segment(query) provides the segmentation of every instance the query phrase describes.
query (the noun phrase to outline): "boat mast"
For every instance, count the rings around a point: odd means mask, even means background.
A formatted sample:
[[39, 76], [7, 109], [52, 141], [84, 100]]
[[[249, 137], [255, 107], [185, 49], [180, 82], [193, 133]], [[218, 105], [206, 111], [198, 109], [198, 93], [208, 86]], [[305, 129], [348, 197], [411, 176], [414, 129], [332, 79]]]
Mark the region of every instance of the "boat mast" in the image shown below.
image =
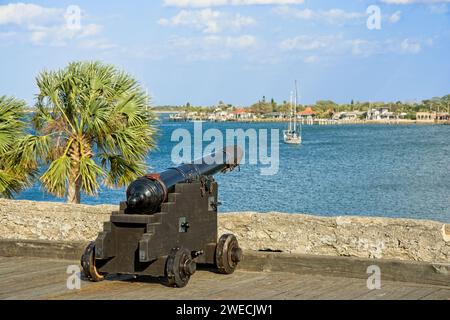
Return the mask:
[[293, 130], [295, 133], [297, 129], [296, 128], [296, 119], [297, 103], [298, 103], [297, 100], [297, 82], [295, 79], [295, 88], [294, 109], [293, 113], [294, 119], [294, 125]]
[[293, 100], [293, 93], [291, 90], [290, 97], [290, 115], [289, 119], [288, 132], [291, 133], [292, 129], [292, 116]]

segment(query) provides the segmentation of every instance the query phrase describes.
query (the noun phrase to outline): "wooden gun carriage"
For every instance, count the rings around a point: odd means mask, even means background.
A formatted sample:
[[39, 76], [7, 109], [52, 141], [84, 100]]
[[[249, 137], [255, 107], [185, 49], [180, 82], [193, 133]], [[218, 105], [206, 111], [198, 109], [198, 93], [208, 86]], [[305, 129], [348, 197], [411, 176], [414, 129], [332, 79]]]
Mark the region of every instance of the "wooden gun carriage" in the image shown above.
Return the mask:
[[[104, 228], [95, 241], [89, 243], [81, 258], [81, 265], [86, 276], [93, 281], [102, 281], [107, 274], [127, 274], [163, 277], [170, 286], [183, 287], [188, 283], [190, 276], [195, 273], [197, 264], [215, 265], [220, 273], [229, 274], [233, 272], [242, 257], [242, 251], [235, 236], [231, 234], [224, 234], [218, 240], [217, 229], [218, 185], [212, 176], [216, 173], [232, 170], [239, 164], [243, 152], [233, 145], [191, 164], [184, 164], [175, 168], [170, 168], [160, 174], [150, 174], [139, 178], [130, 184], [126, 192], [127, 200], [120, 203], [120, 210], [111, 214], [110, 221], [104, 223]], [[217, 161], [217, 155], [222, 155], [223, 161]]]

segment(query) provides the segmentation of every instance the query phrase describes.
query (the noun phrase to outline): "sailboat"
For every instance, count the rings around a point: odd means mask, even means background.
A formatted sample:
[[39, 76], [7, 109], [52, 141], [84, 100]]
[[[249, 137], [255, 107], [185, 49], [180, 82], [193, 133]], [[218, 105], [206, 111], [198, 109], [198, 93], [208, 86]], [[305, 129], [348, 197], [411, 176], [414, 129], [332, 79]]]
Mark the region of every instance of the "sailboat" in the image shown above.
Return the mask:
[[295, 80], [295, 90], [294, 99], [291, 91], [290, 102], [291, 109], [288, 127], [288, 129], [283, 131], [284, 141], [285, 143], [290, 144], [301, 144], [302, 140], [301, 135], [301, 131], [298, 129], [301, 129], [300, 125], [297, 125], [297, 116], [296, 112], [297, 108], [297, 83]]

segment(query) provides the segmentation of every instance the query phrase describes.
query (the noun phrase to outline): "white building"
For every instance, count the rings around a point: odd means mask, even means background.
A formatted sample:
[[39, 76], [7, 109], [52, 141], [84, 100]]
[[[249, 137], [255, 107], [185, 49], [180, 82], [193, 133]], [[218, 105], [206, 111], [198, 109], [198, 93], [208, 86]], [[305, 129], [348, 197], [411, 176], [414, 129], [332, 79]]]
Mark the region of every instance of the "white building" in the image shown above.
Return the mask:
[[382, 108], [373, 108], [368, 110], [367, 115], [367, 120], [382, 120], [387, 119], [387, 120], [395, 118], [394, 113], [389, 111], [389, 108], [385, 107], [380, 107]]

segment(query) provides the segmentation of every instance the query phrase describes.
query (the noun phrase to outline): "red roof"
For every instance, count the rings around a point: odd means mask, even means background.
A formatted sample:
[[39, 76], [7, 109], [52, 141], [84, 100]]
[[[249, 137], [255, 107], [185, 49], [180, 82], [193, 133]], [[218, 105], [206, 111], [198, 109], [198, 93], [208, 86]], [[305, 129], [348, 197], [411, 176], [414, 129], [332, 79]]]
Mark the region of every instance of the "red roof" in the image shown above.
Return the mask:
[[239, 109], [237, 109], [232, 112], [234, 114], [243, 114], [248, 112], [244, 109], [242, 108], [241, 108]]
[[298, 113], [300, 115], [306, 115], [304, 116], [312, 115], [316, 115], [316, 114], [312, 109], [311, 107], [307, 107], [306, 109]]

